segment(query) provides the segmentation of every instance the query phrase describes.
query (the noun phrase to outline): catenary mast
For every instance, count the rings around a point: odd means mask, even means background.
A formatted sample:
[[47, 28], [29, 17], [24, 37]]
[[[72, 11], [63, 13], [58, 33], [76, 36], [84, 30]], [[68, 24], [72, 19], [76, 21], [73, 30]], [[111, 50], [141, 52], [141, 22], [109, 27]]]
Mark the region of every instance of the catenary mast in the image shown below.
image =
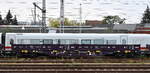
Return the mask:
[[64, 0], [60, 0], [60, 33], [64, 33]]
[[46, 0], [43, 0], [42, 7], [42, 32], [45, 33], [46, 33]]
[[41, 10], [42, 14], [42, 24], [41, 31], [42, 33], [46, 33], [47, 30], [46, 25], [46, 0], [42, 0], [42, 8], [38, 6], [34, 1], [33, 5], [35, 6], [35, 16], [34, 20], [36, 23], [36, 7]]

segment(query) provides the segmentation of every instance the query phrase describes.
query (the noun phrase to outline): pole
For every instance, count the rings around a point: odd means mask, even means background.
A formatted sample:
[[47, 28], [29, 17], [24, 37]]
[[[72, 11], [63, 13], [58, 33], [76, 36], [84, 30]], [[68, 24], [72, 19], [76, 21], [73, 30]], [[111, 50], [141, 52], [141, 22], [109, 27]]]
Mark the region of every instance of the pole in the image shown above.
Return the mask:
[[36, 25], [36, 6], [34, 4], [34, 25]]
[[80, 4], [80, 12], [79, 10], [80, 16], [80, 26], [79, 24], [80, 28], [79, 26], [79, 32], [82, 33], [82, 26], [81, 28], [82, 24], [82, 4]]
[[[41, 31], [39, 32], [46, 33], [47, 28], [46, 27], [46, 0], [42, 0], [42, 8], [37, 5], [36, 5], [35, 1], [33, 4], [35, 7], [36, 9], [36, 7], [41, 10], [42, 14], [42, 22]], [[36, 20], [35, 19], [35, 21], [36, 21]]]
[[46, 0], [43, 0], [42, 7], [42, 32], [45, 33], [46, 31]]
[[60, 34], [61, 32], [64, 33], [64, 0], [60, 0]]

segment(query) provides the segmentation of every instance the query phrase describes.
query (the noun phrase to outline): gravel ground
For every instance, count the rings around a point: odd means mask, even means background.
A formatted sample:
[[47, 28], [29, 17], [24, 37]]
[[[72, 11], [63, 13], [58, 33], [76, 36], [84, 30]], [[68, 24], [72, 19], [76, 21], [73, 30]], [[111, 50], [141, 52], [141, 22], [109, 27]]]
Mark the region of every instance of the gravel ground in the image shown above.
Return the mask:
[[42, 63], [40, 62], [49, 63], [150, 63], [150, 58], [103, 58], [93, 59], [95, 58], [91, 59], [53, 59], [42, 57], [38, 58], [0, 58], [0, 63], [6, 63], [4, 62], [8, 63], [6, 62], [11, 63], [20, 63], [24, 62], [29, 63]]

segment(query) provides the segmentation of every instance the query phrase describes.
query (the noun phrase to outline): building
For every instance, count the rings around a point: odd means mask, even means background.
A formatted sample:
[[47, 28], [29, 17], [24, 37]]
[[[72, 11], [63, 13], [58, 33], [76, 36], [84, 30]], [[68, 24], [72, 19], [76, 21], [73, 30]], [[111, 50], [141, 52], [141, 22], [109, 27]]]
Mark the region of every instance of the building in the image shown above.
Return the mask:
[[103, 24], [102, 21], [94, 20], [86, 20], [85, 23], [86, 26], [90, 26], [94, 27], [98, 25]]
[[114, 25], [115, 24], [103, 24], [102, 21], [94, 20], [86, 20], [85, 24], [86, 26], [90, 26], [100, 28], [105, 28], [112, 29]]
[[[81, 31], [81, 33], [106, 33], [108, 29], [109, 28], [101, 28], [97, 27], [85, 26], [80, 26], [82, 27], [78, 26], [64, 26], [64, 32], [67, 33], [80, 33], [80, 29]], [[56, 28], [52, 30], [57, 30], [57, 33], [61, 32], [58, 30], [61, 28]]]
[[150, 34], [150, 24], [146, 24], [142, 25], [139, 24], [135, 31], [131, 32], [134, 33], [141, 33]]
[[113, 28], [113, 32], [118, 33], [127, 33], [134, 32], [136, 30], [137, 26], [137, 24], [115, 24]]
[[[10, 33], [40, 33], [41, 31], [41, 27], [36, 25], [0, 25], [0, 32], [7, 33], [5, 32]], [[48, 33], [48, 30], [47, 31]]]
[[[146, 33], [150, 34], [150, 24], [146, 24], [143, 26], [142, 26], [139, 24], [113, 24], [109, 25], [105, 24], [102, 24], [94, 27], [92, 26], [64, 26], [64, 33], [80, 33], [80, 29], [81, 31], [81, 33]], [[0, 25], [0, 32], [7, 33], [41, 33], [41, 26], [37, 25]], [[53, 28], [47, 27], [47, 32], [52, 33], [60, 33], [60, 28]]]

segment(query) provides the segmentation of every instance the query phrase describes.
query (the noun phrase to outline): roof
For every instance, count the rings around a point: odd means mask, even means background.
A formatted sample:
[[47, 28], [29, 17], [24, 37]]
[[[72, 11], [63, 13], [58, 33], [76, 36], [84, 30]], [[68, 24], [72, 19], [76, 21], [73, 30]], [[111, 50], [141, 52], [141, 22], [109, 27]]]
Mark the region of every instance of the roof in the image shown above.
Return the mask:
[[116, 34], [112, 33], [108, 34], [93, 34], [89, 33], [91, 34], [87, 33], [79, 33], [81, 34], [77, 33], [76, 34], [70, 33], [6, 33], [6, 35], [15, 35], [17, 39], [61, 39], [59, 38], [64, 39], [76, 39], [74, 38], [79, 39], [79, 38], [82, 39], [102, 39], [104, 37], [109, 39], [120, 38], [120, 36], [125, 36], [132, 37], [136, 36], [137, 37], [150, 37], [150, 35], [148, 34], [141, 34], [143, 35], [139, 34], [121, 34], [123, 33], [119, 34], [121, 33]]
[[38, 25], [0, 25], [0, 27], [9, 27], [13, 28], [14, 27], [18, 28], [23, 27], [42, 27]]
[[121, 30], [134, 31], [135, 30], [137, 25], [135, 24], [115, 24], [113, 28], [113, 30]]
[[[90, 26], [64, 26], [62, 27], [61, 28], [65, 27], [63, 28], [93, 28]], [[61, 27], [57, 27], [59, 28]]]
[[96, 24], [92, 26], [97, 27], [105, 27], [109, 28], [114, 26], [114, 24]]
[[84, 24], [89, 25], [93, 25], [98, 24], [102, 24], [102, 21], [94, 20], [86, 20], [86, 23]]

